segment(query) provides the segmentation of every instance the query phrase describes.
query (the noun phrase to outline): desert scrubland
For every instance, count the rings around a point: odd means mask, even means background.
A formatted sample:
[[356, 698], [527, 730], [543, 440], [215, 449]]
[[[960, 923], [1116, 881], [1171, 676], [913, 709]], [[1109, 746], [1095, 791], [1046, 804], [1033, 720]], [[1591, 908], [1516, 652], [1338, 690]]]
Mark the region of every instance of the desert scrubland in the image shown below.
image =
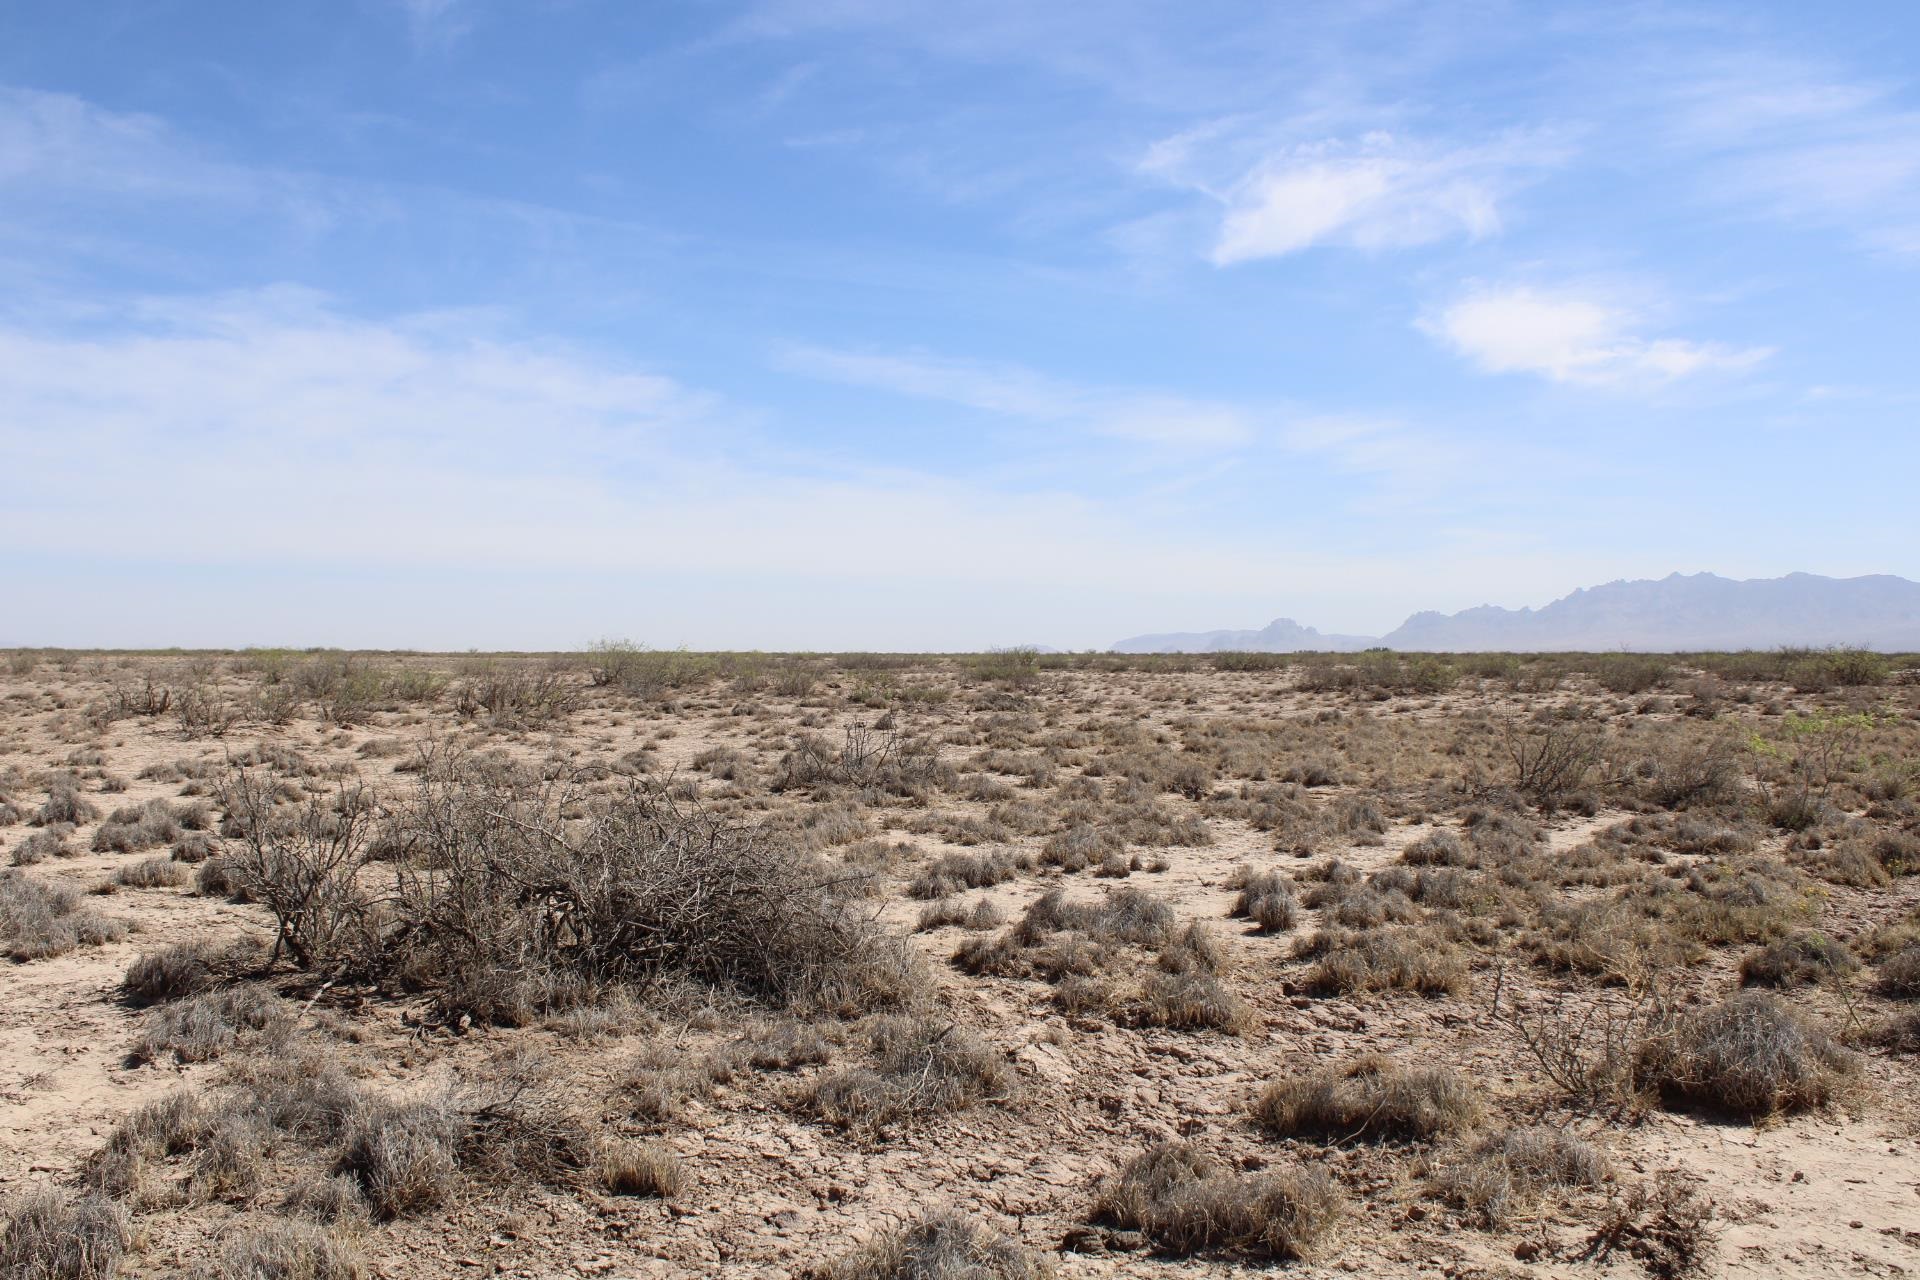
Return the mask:
[[1304, 1276], [1905, 1275], [1920, 1257], [1920, 666], [1849, 650], [1689, 655], [701, 655], [608, 644], [577, 655], [8, 652], [0, 683], [0, 1276], [681, 1276], [1203, 1276], [1270, 1264]]

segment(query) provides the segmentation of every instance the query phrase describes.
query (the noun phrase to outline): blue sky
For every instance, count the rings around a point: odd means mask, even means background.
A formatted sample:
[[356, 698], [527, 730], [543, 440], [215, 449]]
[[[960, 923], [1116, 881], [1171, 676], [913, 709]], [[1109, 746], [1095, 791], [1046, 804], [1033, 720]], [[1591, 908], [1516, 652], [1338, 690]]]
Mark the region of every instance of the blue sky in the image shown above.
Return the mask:
[[576, 647], [602, 635], [693, 647], [960, 648], [1032, 641], [1089, 648], [1141, 630], [1260, 625], [1280, 614], [1335, 632], [1384, 632], [1414, 609], [1539, 604], [1579, 585], [1679, 571], [1920, 574], [1920, 85], [1920, 8], [1910, 4], [931, 3], [827, 0], [637, 5], [569, 0], [340, 0], [252, 3], [15, 3], [0, 20], [0, 643]]

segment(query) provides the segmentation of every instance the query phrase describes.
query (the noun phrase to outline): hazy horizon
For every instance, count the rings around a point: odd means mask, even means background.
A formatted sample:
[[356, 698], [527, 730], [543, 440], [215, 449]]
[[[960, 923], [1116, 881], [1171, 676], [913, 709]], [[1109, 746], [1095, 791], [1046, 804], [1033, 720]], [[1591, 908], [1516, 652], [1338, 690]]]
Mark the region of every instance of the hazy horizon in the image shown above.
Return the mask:
[[1920, 575], [1914, 334], [1920, 319], [1920, 97], [1905, 53], [1920, 43], [1920, 9], [1883, 2], [1823, 13], [1791, 5], [1114, 5], [1098, 16], [1012, 4], [519, 5], [462, 0], [160, 7], [126, 1], [11, 12], [0, 47], [0, 586], [10, 603], [0, 644], [561, 648], [619, 635], [662, 648], [965, 650], [1020, 643], [1099, 649], [1128, 634], [1295, 619], [1326, 632], [1381, 635], [1418, 610], [1540, 606], [1582, 585], [1706, 570], [1728, 577]]

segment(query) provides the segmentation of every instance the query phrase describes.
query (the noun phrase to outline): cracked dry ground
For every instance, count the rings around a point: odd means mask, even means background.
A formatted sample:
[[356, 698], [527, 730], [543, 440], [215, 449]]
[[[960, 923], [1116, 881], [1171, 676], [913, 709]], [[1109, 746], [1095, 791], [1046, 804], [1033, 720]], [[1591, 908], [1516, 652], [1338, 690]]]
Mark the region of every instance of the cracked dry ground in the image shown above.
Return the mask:
[[[0, 1196], [105, 1193], [128, 1213], [121, 1275], [298, 1274], [239, 1246], [287, 1222], [323, 1222], [330, 1276], [802, 1275], [944, 1210], [1016, 1245], [958, 1275], [1014, 1275], [1008, 1257], [1067, 1276], [1229, 1275], [1252, 1264], [1308, 1275], [1897, 1275], [1920, 1269], [1915, 983], [1920, 980], [1920, 685], [1898, 669], [1856, 686], [1696, 659], [1623, 674], [1609, 660], [1322, 660], [1235, 671], [1184, 658], [1016, 666], [981, 659], [686, 659], [662, 671], [595, 671], [588, 659], [306, 655], [56, 655], [16, 661], [0, 689], [0, 848], [12, 881], [71, 891], [64, 920], [94, 920], [63, 945], [16, 945], [0, 982]], [[364, 782], [373, 847], [415, 810], [436, 761], [458, 757], [523, 787], [578, 782], [576, 822], [618, 775], [831, 871], [852, 918], [921, 960], [920, 986], [889, 1011], [780, 1002], [675, 975], [528, 1005], [505, 1026], [459, 1015], [437, 983], [268, 962], [264, 947], [181, 999], [135, 999], [122, 982], [138, 957], [273, 937], [274, 915], [210, 874], [245, 846], [231, 791], [239, 772], [264, 780], [273, 812], [326, 811]], [[516, 1072], [587, 1146], [617, 1139], [677, 1169], [669, 1195], [607, 1181], [588, 1158], [547, 1170], [453, 1167], [436, 1195], [395, 1213], [370, 1212], [342, 1142], [244, 1115], [245, 1084], [276, 1062], [334, 1063], [364, 1109], [446, 1097]], [[1295, 1251], [1100, 1216], [1096, 1201], [1127, 1162], [1161, 1143], [1184, 1143], [1230, 1181], [1324, 1170], [1338, 1204]], [[1744, 990], [1823, 1045], [1831, 1087], [1726, 1107], [1697, 1078], [1663, 1079], [1646, 1049]], [[1367, 1056], [1405, 1073], [1448, 1072], [1468, 1102], [1422, 1132], [1277, 1132], [1252, 1116], [1264, 1089]], [[885, 1027], [908, 1023], [983, 1051], [979, 1089], [884, 1110], [822, 1103], [835, 1074], [885, 1072]], [[187, 1090], [253, 1145], [219, 1178], [204, 1135], [100, 1172], [131, 1117]], [[1514, 1133], [1573, 1135], [1593, 1161], [1594, 1176], [1487, 1188], [1488, 1150]], [[178, 1030], [239, 990], [263, 1013], [197, 1038]], [[420, 853], [382, 849], [356, 873], [374, 900]], [[1570, 744], [1571, 777], [1528, 778], [1531, 751]], [[343, 1199], [317, 1214], [310, 1191], [323, 1184]], [[1264, 891], [1271, 918], [1233, 914]]]

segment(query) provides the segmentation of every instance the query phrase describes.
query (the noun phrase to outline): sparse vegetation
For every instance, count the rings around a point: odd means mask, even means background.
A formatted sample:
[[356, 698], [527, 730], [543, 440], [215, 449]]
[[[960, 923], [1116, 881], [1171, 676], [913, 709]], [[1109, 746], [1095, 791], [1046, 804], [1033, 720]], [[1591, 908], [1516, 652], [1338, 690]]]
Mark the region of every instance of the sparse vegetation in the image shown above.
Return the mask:
[[[1639, 1124], [1655, 1106], [1756, 1123], [1823, 1108], [1787, 1130], [1796, 1144], [1882, 1118], [1920, 1069], [1920, 920], [1908, 901], [1920, 863], [1920, 680], [1839, 654], [1675, 655], [728, 655], [607, 646], [587, 656], [303, 653], [40, 655], [30, 678], [1, 691], [0, 941], [31, 968], [1, 987], [22, 1060], [1, 1084], [21, 1115], [0, 1153], [50, 1164], [55, 1186], [127, 1226], [118, 1270], [329, 1278], [412, 1269], [593, 1270], [631, 1245], [685, 1271], [759, 1264], [845, 1277], [1139, 1269], [1147, 1252], [1218, 1268], [1304, 1258], [1359, 1274], [1395, 1274], [1460, 1230], [1507, 1233], [1474, 1248], [1584, 1275], [1609, 1257], [1658, 1275], [1699, 1271], [1714, 1248], [1709, 1195], [1728, 1205], [1730, 1170], [1691, 1159], [1693, 1128]], [[1898, 1245], [1874, 1195], [1858, 1200], [1875, 1231], [1829, 1230], [1825, 1183], [1773, 1202], [1780, 1225], [1885, 1261]], [[1848, 1152], [1877, 1187], [1898, 1162], [1857, 1141]], [[1684, 1161], [1701, 1181], [1645, 1171]]]

